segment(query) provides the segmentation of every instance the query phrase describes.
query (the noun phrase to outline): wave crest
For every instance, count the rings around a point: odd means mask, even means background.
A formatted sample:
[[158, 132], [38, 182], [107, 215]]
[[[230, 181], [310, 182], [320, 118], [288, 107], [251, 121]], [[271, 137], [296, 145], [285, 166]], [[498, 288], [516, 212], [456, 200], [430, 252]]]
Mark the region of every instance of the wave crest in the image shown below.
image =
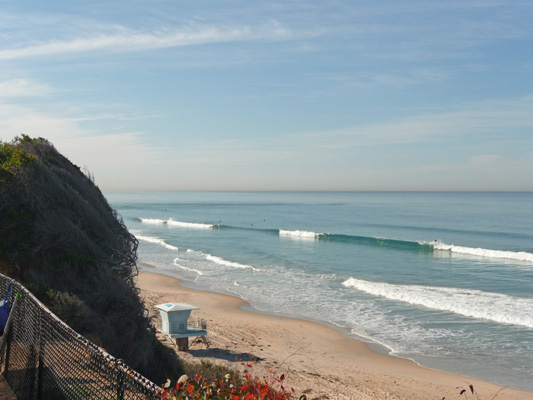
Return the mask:
[[288, 237], [302, 239], [315, 239], [319, 237], [321, 235], [318, 233], [313, 232], [309, 231], [291, 230], [281, 230], [280, 228], [279, 232], [279, 236], [284, 237]]
[[451, 245], [439, 242], [434, 242], [432, 245], [434, 249], [438, 250], [449, 251], [453, 253], [472, 255], [481, 257], [492, 258], [508, 259], [520, 261], [533, 262], [533, 254], [526, 252], [520, 252], [497, 250], [488, 249], [480, 248], [473, 248], [461, 246]]
[[491, 321], [503, 324], [510, 324], [533, 328], [533, 315], [531, 311], [533, 307], [533, 299], [519, 298], [497, 293], [485, 292], [479, 290], [469, 289], [392, 284], [381, 282], [373, 282], [357, 279], [352, 277], [342, 283], [346, 286], [376, 296], [442, 311], [447, 311], [469, 317]]
[[160, 225], [166, 224], [166, 225], [170, 226], [186, 228], [201, 229], [212, 229], [217, 226], [213, 224], [195, 223], [176, 221], [171, 218], [167, 220], [159, 219], [143, 218], [139, 218], [140, 221], [145, 224]]
[[144, 218], [140, 218], [140, 221], [145, 224], [149, 224], [156, 225], [166, 224], [167, 222], [166, 220], [158, 219]]
[[168, 249], [175, 251], [179, 251], [179, 248], [175, 246], [171, 245], [167, 243], [162, 239], [155, 237], [140, 235], [135, 235], [135, 236], [138, 240], [142, 240], [148, 242], [161, 245], [162, 246]]
[[257, 271], [259, 271], [259, 269], [247, 264], [242, 264], [235, 262], [226, 260], [220, 257], [209, 254], [204, 254], [204, 256], [207, 260], [211, 261], [216, 264], [217, 264], [234, 268], [245, 269], [251, 269]]

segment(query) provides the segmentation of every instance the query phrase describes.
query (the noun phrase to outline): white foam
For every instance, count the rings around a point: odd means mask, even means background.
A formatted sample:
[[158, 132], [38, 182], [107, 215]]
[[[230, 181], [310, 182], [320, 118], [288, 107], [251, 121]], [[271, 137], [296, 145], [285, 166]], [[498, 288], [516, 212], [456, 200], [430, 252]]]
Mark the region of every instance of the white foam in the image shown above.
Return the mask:
[[186, 222], [176, 221], [171, 218], [167, 221], [168, 226], [173, 226], [185, 228], [202, 229], [213, 229], [214, 225], [211, 224], [193, 223]]
[[171, 218], [167, 220], [159, 219], [144, 218], [140, 218], [140, 221], [145, 224], [157, 225], [161, 225], [166, 224], [170, 226], [185, 228], [202, 229], [212, 229], [216, 226], [212, 224], [195, 223], [176, 221]]
[[179, 251], [179, 248], [175, 246], [171, 245], [167, 243], [162, 239], [155, 237], [140, 235], [135, 235], [137, 239], [156, 244], [158, 244], [168, 249], [175, 251]]
[[204, 273], [202, 271], [195, 269], [183, 266], [183, 265], [179, 263], [180, 259], [179, 258], [175, 258], [173, 262], [174, 265], [184, 270], [188, 271], [193, 272], [199, 275], [204, 275]]
[[141, 218], [140, 217], [141, 222], [147, 224], [151, 224], [156, 225], [165, 224], [168, 222], [165, 220], [159, 219]]
[[499, 323], [518, 325], [533, 328], [533, 299], [513, 297], [507, 295], [470, 289], [419, 286], [415, 285], [401, 285], [366, 281], [353, 278], [349, 278], [342, 285], [374, 295], [411, 304], [423, 306], [436, 310], [447, 311], [473, 318], [487, 320]]
[[439, 242], [434, 242], [430, 244], [435, 248], [433, 249], [448, 251], [455, 253], [471, 255], [482, 257], [492, 258], [507, 259], [530, 262], [533, 262], [533, 254], [526, 252], [515, 252], [511, 251], [495, 250], [480, 248], [474, 248], [452, 245], [447, 244]]
[[220, 265], [241, 269], [251, 269], [257, 271], [261, 270], [250, 265], [245, 264], [241, 264], [239, 263], [226, 260], [220, 257], [208, 254], [204, 255], [206, 259]]
[[292, 230], [281, 230], [280, 228], [279, 232], [279, 236], [286, 237], [296, 238], [301, 239], [315, 239], [320, 235], [317, 233], [308, 231]]

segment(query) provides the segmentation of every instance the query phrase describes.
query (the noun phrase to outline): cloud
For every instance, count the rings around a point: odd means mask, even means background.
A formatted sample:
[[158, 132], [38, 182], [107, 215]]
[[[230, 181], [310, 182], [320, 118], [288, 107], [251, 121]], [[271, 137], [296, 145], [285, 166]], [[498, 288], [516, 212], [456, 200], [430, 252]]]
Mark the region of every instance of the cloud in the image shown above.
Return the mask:
[[[472, 104], [459, 110], [419, 115], [384, 123], [338, 130], [265, 138], [255, 137], [238, 140], [188, 141], [180, 146], [155, 145], [149, 139], [158, 132], [122, 131], [116, 134], [82, 128], [88, 117], [64, 116], [40, 111], [29, 106], [0, 104], [0, 132], [4, 141], [22, 133], [48, 139], [67, 157], [81, 167], [86, 166], [94, 175], [97, 183], [104, 189], [302, 189], [354, 190], [363, 188], [377, 190], [396, 189], [429, 190], [450, 189], [478, 190], [505, 189], [514, 190], [527, 188], [525, 183], [533, 171], [533, 157], [523, 152], [507, 158], [498, 156], [504, 150], [500, 145], [504, 139], [512, 149], [531, 149], [531, 138], [510, 133], [513, 128], [533, 127], [532, 97], [506, 102], [487, 102]], [[108, 127], [125, 117], [120, 114], [99, 114], [91, 117], [105, 119]], [[421, 150], [419, 144], [436, 143]], [[473, 143], [469, 139], [478, 134]], [[500, 135], [504, 128], [506, 135]]]
[[[23, 133], [33, 137], [43, 137], [50, 141], [57, 149], [76, 165], [87, 168], [94, 176], [97, 184], [103, 189], [127, 190], [136, 189], [242, 189], [248, 187], [259, 189], [268, 181], [276, 182], [283, 173], [293, 177], [296, 173], [283, 169], [302, 163], [303, 158], [299, 155], [294, 159], [295, 153], [294, 146], [284, 144], [272, 139], [232, 140], [196, 141], [183, 146], [158, 146], [150, 142], [151, 132], [128, 131], [111, 134], [83, 128], [84, 118], [42, 112], [29, 106], [12, 105], [0, 103], [0, 141], [11, 141], [13, 137]], [[112, 119], [121, 120], [124, 116], [107, 114], [99, 116], [112, 124]]]
[[256, 27], [245, 26], [223, 27], [212, 27], [208, 26], [164, 29], [150, 32], [142, 32], [121, 28], [112, 33], [93, 34], [92, 36], [82, 37], [66, 40], [56, 40], [29, 46], [0, 50], [0, 60], [12, 60], [33, 57], [79, 53], [95, 51], [117, 51], [121, 52], [149, 50], [163, 48], [238, 41], [265, 40], [283, 40], [291, 37], [291, 32], [276, 22]]
[[131, 188], [143, 180], [149, 181], [157, 175], [157, 171], [161, 169], [161, 163], [166, 161], [166, 150], [145, 144], [143, 132], [123, 132], [116, 134], [105, 134], [84, 129], [80, 125], [78, 119], [59, 116], [37, 111], [28, 107], [8, 105], [0, 103], [0, 140], [8, 141], [23, 133], [33, 137], [43, 137], [50, 141], [57, 149], [76, 165], [87, 168], [95, 176], [97, 183], [105, 188], [119, 188], [123, 181]]
[[26, 79], [10, 79], [12, 80], [0, 81], [0, 99], [5, 98], [25, 97], [42, 96], [48, 94], [51, 90], [49, 86], [38, 83], [32, 82]]
[[[343, 129], [312, 132], [305, 132], [293, 136], [306, 143], [313, 143], [324, 148], [344, 148], [357, 146], [407, 144], [437, 142], [448, 142], [461, 138], [470, 139], [476, 136], [495, 140], [506, 141], [513, 130], [533, 129], [533, 96], [527, 96], [519, 99], [504, 101], [488, 101], [465, 104], [456, 109], [430, 113], [421, 113], [387, 122], [377, 123], [351, 127]], [[501, 133], [506, 132], [507, 136]]]
[[484, 155], [479, 155], [471, 157], [470, 160], [470, 164], [481, 167], [493, 166], [503, 159], [502, 156], [495, 154], [482, 154]]

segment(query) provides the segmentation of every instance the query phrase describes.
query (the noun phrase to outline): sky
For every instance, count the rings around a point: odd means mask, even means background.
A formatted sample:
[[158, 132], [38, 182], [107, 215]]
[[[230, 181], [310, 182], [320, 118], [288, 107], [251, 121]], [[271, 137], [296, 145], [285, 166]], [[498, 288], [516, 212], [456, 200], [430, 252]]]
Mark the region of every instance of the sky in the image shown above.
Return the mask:
[[235, 0], [21, 1], [0, 1], [0, 140], [7, 142], [21, 134], [48, 139], [67, 158], [94, 176], [97, 186], [105, 190], [533, 190], [533, 2], [517, 0], [423, 1], [412, 0], [246, 1]]

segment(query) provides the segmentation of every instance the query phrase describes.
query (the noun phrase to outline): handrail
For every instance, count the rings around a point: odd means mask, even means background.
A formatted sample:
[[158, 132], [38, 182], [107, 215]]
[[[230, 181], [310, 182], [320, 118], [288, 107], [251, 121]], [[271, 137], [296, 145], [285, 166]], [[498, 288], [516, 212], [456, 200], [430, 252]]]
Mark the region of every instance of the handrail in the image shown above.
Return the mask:
[[12, 322], [14, 314], [14, 312], [19, 295], [19, 293], [17, 293], [14, 300], [10, 310], [8, 318], [2, 335], [0, 339], [0, 355], [4, 353], [3, 352], [5, 346], [7, 342], [6, 337], [8, 336], [9, 332]]

